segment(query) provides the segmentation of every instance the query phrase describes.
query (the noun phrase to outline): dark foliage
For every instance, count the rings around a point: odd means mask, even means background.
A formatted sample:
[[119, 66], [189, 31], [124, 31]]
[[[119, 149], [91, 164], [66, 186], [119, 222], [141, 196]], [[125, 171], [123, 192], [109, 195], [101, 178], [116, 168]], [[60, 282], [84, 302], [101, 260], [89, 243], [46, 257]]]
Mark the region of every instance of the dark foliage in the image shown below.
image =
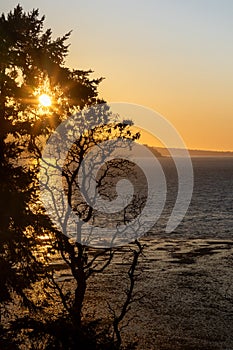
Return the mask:
[[[9, 328], [0, 328], [1, 341], [0, 348], [15, 349], [20, 343], [18, 335], [34, 341], [45, 342], [47, 349], [75, 349], [79, 343], [79, 348], [92, 349], [112, 349], [120, 345], [119, 325], [126, 313], [132, 297], [134, 281], [134, 273], [141, 250], [134, 252], [130, 277], [131, 287], [119, 317], [115, 315], [115, 330], [117, 330], [118, 345], [114, 342], [114, 338], [107, 334], [97, 335], [103, 340], [97, 342], [96, 328], [97, 322], [86, 324], [82, 322], [82, 307], [88, 279], [92, 274], [101, 273], [111, 263], [114, 252], [110, 249], [93, 252], [78, 243], [73, 243], [53, 227], [40, 204], [38, 194], [38, 163], [44, 141], [61, 122], [75, 112], [81, 111], [84, 107], [104, 102], [98, 98], [97, 88], [102, 79], [90, 79], [91, 71], [71, 70], [65, 66], [65, 58], [68, 53], [68, 46], [69, 33], [53, 41], [51, 29], [44, 31], [44, 17], [40, 18], [38, 9], [27, 13], [18, 5], [13, 11], [0, 17], [0, 221], [0, 317], [7, 317], [9, 312], [9, 303], [17, 305], [17, 310]], [[54, 278], [53, 272], [48, 267], [48, 252], [60, 254], [73, 276], [75, 283], [74, 297], [64, 291]], [[44, 306], [33, 299], [29, 291], [38, 282], [42, 283], [44, 293], [52, 300], [51, 290], [55, 291], [63, 308], [61, 315], [46, 319]], [[103, 135], [99, 128], [82, 136], [75, 146], [78, 151], [78, 159], [77, 168], [90, 147], [99, 142]], [[138, 138], [138, 134], [132, 136], [123, 123], [107, 125], [106, 138], [110, 138], [112, 131], [130, 139]], [[49, 91], [54, 102], [48, 111], [38, 104], [38, 95]], [[50, 244], [46, 251], [41, 252], [41, 237], [46, 232], [52, 234]], [[108, 107], [105, 103], [100, 115], [105, 123], [109, 123]], [[71, 187], [74, 179], [70, 182], [69, 172], [63, 171], [64, 178]], [[31, 311], [31, 317], [24, 317], [22, 312], [27, 309]], [[16, 341], [12, 342], [12, 333]]]
[[[51, 30], [43, 31], [44, 17], [40, 18], [38, 9], [26, 14], [19, 5], [7, 16], [3, 15], [0, 18], [0, 184], [0, 269], [0, 279], [1, 283], [0, 294], [0, 304], [14, 299], [17, 294], [24, 305], [33, 307], [32, 303], [25, 294], [25, 290], [44, 275], [44, 266], [37, 258], [35, 253], [38, 243], [38, 234], [43, 231], [43, 221], [40, 214], [35, 209], [38, 197], [36, 190], [36, 177], [37, 169], [30, 157], [30, 151], [34, 157], [36, 150], [34, 142], [36, 136], [49, 134], [75, 105], [79, 108], [97, 101], [97, 87], [101, 79], [93, 80], [88, 79], [91, 72], [77, 71], [72, 71], [64, 67], [64, 61], [69, 48], [66, 42], [69, 37], [70, 33], [53, 41]], [[61, 98], [66, 98], [66, 102], [60, 110], [55, 110], [49, 118], [39, 118], [38, 113], [38, 101], [35, 93], [45, 77], [48, 79], [52, 88], [60, 91]]]

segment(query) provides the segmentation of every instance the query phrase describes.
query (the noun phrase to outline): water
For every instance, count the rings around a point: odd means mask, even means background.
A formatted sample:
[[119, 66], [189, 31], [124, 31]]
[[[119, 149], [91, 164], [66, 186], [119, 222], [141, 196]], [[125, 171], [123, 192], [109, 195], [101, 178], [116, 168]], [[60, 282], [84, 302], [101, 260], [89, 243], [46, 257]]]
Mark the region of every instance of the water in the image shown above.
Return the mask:
[[[233, 286], [232, 282], [233, 248], [233, 158], [193, 158], [194, 178], [194, 189], [191, 204], [183, 220], [173, 233], [165, 234], [165, 228], [176, 199], [178, 184], [177, 174], [173, 161], [168, 158], [160, 158], [165, 173], [168, 187], [166, 204], [160, 219], [150, 232], [139, 241], [146, 243], [143, 256], [141, 256], [135, 288], [135, 293], [143, 293], [143, 298], [140, 303], [135, 303], [126, 318], [126, 322], [130, 320], [129, 326], [124, 328], [123, 339], [133, 340], [136, 333], [139, 340], [138, 349], [174, 349], [176, 344], [176, 349], [233, 349], [232, 324]], [[123, 259], [130, 253], [130, 246], [126, 245], [123, 249], [115, 254], [112, 262], [102, 274], [93, 275], [89, 281], [84, 308], [84, 314], [95, 314], [104, 320], [109, 317], [106, 301], [113, 305], [120, 305], [125, 296], [125, 290], [128, 285], [128, 260]], [[63, 283], [70, 291], [72, 287], [72, 275], [65, 265], [62, 270], [61, 260], [57, 260], [56, 280]], [[133, 181], [139, 193], [142, 186], [143, 176], [139, 175], [139, 181]], [[144, 188], [141, 198], [147, 193]]]
[[[192, 158], [194, 173], [194, 189], [191, 203], [187, 212], [183, 220], [174, 232], [169, 237], [183, 236], [187, 238], [217, 238], [222, 239], [229, 238], [233, 238], [233, 158]], [[165, 226], [175, 202], [177, 191], [177, 174], [173, 162], [169, 159], [162, 159], [163, 168], [166, 174], [168, 186], [168, 197], [165, 209], [161, 218], [152, 231], [152, 235], [163, 235]]]
[[[165, 228], [175, 204], [178, 190], [178, 180], [176, 168], [172, 158], [159, 158], [161, 164], [166, 178], [167, 188], [167, 195], [165, 207], [160, 218], [150, 231], [146, 233], [146, 236], [156, 237], [179, 238], [202, 238], [231, 239], [233, 236], [233, 157], [197, 157], [192, 159], [194, 174], [194, 186], [192, 199], [188, 210], [182, 221], [176, 229], [170, 234], [165, 234]], [[115, 213], [108, 213], [105, 211], [94, 211], [93, 221], [88, 222], [101, 228], [101, 235], [105, 229], [109, 229], [118, 225], [124, 225], [125, 219], [131, 222], [134, 218], [138, 218], [148, 196], [148, 192], [147, 181], [144, 173], [140, 168], [129, 163], [126, 164], [118, 161], [111, 169], [109, 173], [104, 171], [105, 177], [101, 181], [100, 192], [108, 206], [118, 196], [117, 190], [118, 182], [123, 179], [128, 179], [133, 186], [135, 195], [129, 206], [125, 207], [125, 209]], [[78, 189], [74, 187], [73, 198], [73, 208], [80, 208], [80, 202], [85, 203], [80, 198], [80, 193]], [[148, 218], [154, 225], [154, 212], [151, 206], [151, 212]], [[146, 160], [146, 169], [151, 167], [151, 161], [148, 157]], [[124, 189], [121, 181], [120, 189], [123, 190], [123, 195], [127, 190], [127, 181]], [[156, 183], [156, 173], [154, 177]]]

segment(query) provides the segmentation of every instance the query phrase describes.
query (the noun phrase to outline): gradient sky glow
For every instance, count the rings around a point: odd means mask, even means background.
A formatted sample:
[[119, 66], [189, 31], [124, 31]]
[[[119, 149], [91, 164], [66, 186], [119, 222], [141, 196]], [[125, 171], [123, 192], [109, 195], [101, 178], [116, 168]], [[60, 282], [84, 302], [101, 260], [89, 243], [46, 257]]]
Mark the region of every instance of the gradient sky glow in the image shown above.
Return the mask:
[[[168, 119], [176, 127], [189, 148], [221, 150], [233, 150], [233, 0], [144, 0], [96, 0], [44, 1], [22, 0], [21, 4], [26, 11], [39, 7], [41, 15], [46, 14], [46, 26], [51, 27], [55, 36], [60, 36], [72, 29], [70, 54], [67, 63], [71, 67], [81, 69], [93, 69], [95, 78], [104, 75], [105, 79], [100, 89], [100, 95], [110, 102], [129, 102], [141, 104], [157, 111]], [[1, 0], [1, 12], [9, 12], [16, 5], [18, 1]]]

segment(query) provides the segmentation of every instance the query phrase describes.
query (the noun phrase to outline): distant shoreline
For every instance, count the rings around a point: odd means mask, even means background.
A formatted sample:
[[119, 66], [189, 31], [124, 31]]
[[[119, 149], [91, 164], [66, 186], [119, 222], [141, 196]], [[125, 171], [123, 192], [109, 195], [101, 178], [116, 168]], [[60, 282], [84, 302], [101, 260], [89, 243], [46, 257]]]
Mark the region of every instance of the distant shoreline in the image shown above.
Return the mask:
[[[188, 151], [191, 157], [221, 157], [219, 158], [226, 157], [233, 157], [233, 152], [229, 151], [219, 151], [199, 150], [191, 150], [193, 149], [189, 150]], [[169, 150], [165, 148], [161, 147], [155, 147], [147, 146], [151, 151], [153, 153], [158, 156], [165, 157], [169, 157], [170, 155]], [[179, 151], [181, 156], [183, 155], [183, 150], [181, 149], [174, 148], [170, 149], [176, 151], [177, 155], [179, 155]]]

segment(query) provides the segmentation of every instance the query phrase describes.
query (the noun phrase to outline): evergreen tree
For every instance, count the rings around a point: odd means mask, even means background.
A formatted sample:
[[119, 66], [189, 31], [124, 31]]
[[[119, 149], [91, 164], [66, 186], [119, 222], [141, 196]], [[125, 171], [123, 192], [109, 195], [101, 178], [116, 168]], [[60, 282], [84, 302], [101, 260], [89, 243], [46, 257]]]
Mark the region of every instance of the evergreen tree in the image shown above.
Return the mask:
[[[12, 298], [12, 290], [21, 296], [24, 302], [29, 302], [23, 290], [37, 279], [41, 272], [42, 266], [33, 252], [33, 246], [38, 243], [37, 223], [40, 219], [34, 208], [38, 195], [32, 185], [36, 180], [36, 169], [32, 162], [28, 162], [30, 152], [34, 154], [39, 150], [35, 145], [35, 139], [40, 135], [49, 135], [54, 128], [68, 115], [74, 110], [97, 102], [97, 87], [101, 79], [89, 80], [90, 71], [72, 71], [64, 66], [64, 61], [68, 51], [68, 46], [66, 42], [71, 33], [52, 41], [52, 30], [43, 31], [44, 17], [40, 18], [38, 10], [34, 10], [29, 13], [25, 13], [19, 4], [7, 17], [3, 14], [0, 19], [0, 179], [1, 183], [0, 192], [0, 216], [1, 220], [0, 231], [0, 264], [1, 268], [0, 277], [1, 281], [0, 298], [1, 303]], [[52, 91], [59, 102], [49, 114], [39, 106], [38, 96], [48, 90]]]
[[[44, 287], [43, 292], [46, 293], [51, 288], [57, 292], [67, 320], [62, 326], [67, 338], [63, 336], [59, 330], [61, 326], [56, 318], [51, 323], [26, 319], [19, 323], [17, 327], [37, 329], [39, 333], [52, 335], [53, 346], [65, 346], [68, 338], [73, 337], [72, 346], [76, 347], [82, 337], [81, 333], [82, 307], [88, 279], [93, 273], [100, 273], [111, 263], [114, 251], [110, 250], [93, 251], [77, 242], [72, 242], [52, 225], [39, 204], [38, 191], [38, 163], [45, 140], [61, 122], [76, 112], [88, 106], [104, 102], [98, 98], [98, 86], [102, 79], [90, 79], [91, 71], [71, 70], [64, 65], [69, 46], [67, 43], [70, 33], [54, 40], [50, 29], [44, 31], [44, 17], [40, 18], [38, 9], [25, 13], [19, 4], [15, 9], [6, 16], [3, 14], [0, 19], [0, 184], [0, 216], [1, 220], [0, 229], [0, 302], [3, 313], [6, 302], [15, 301], [34, 310], [38, 304], [27, 291], [38, 281], [48, 281], [49, 287]], [[98, 115], [106, 126], [104, 130], [100, 128], [86, 132], [74, 143], [76, 170], [90, 148], [105, 138], [109, 139], [115, 135], [132, 139], [138, 138], [139, 134], [132, 135], [124, 124], [111, 123], [108, 106], [104, 104]], [[59, 253], [74, 277], [74, 295], [62, 289], [54, 278], [53, 273], [48, 274], [46, 262], [47, 252], [41, 255], [41, 237], [47, 231], [52, 234], [49, 250]], [[128, 250], [133, 254], [132, 267], [130, 274], [130, 287], [123, 310], [118, 318], [114, 312], [115, 319], [114, 330], [120, 345], [119, 325], [128, 309], [133, 293], [134, 273], [142, 248], [138, 242], [133, 250]], [[67, 164], [63, 173], [64, 179], [71, 188], [76, 180]], [[50, 108], [46, 108], [38, 101], [42, 94], [48, 94], [52, 102]], [[79, 215], [86, 215], [86, 221], [90, 220], [92, 212], [86, 209]], [[68, 198], [72, 207], [72, 198]], [[88, 340], [84, 337], [84, 345]]]

